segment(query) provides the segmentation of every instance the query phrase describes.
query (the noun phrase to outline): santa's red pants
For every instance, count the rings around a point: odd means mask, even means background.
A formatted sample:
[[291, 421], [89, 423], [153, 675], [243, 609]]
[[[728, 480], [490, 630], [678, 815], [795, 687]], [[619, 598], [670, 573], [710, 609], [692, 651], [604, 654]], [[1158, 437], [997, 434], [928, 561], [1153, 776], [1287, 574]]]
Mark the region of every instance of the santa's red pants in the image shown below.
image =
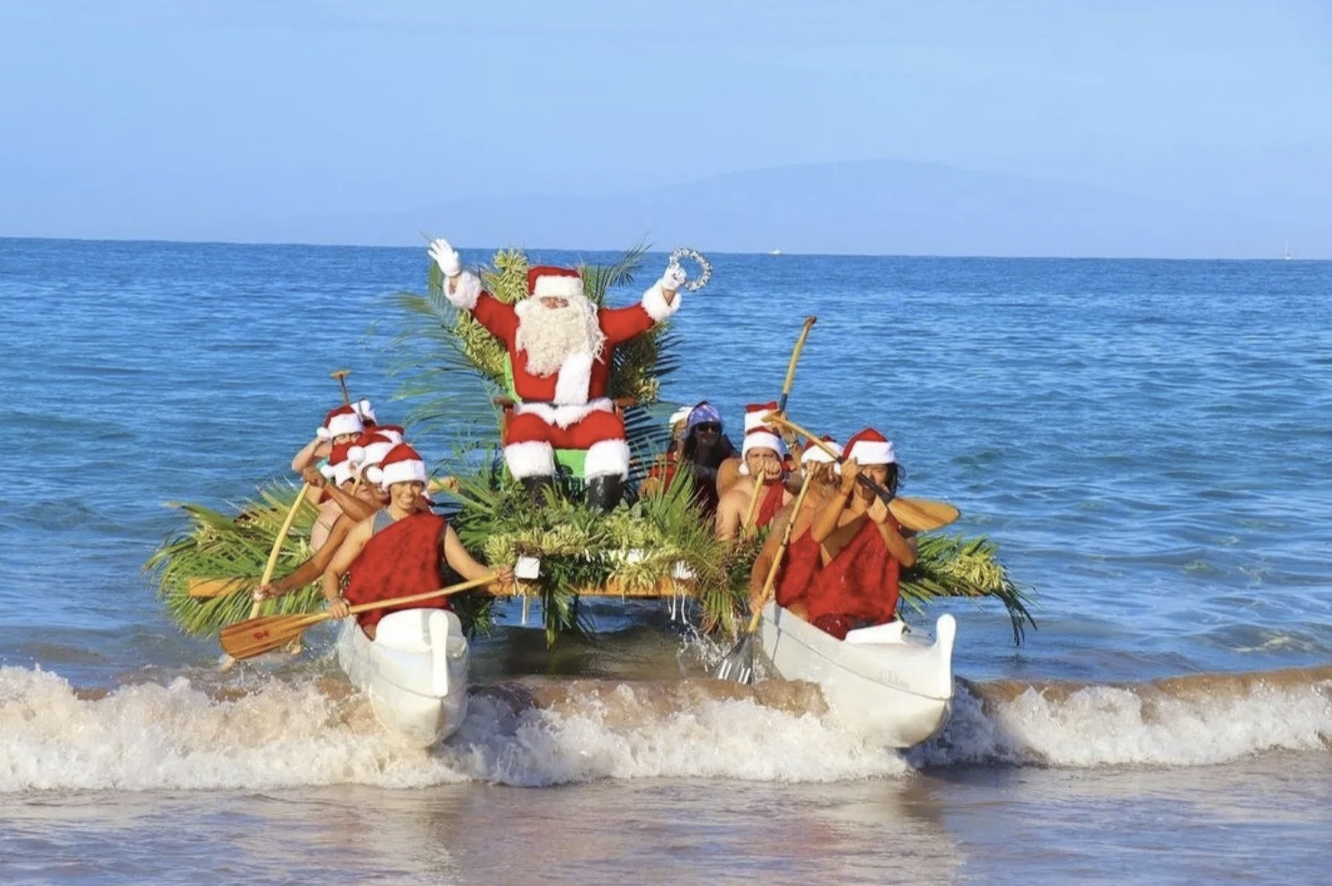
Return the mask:
[[513, 415], [508, 422], [505, 435], [504, 457], [511, 473], [518, 479], [537, 476], [549, 476], [555, 472], [554, 449], [586, 450], [584, 479], [608, 475], [628, 476], [629, 454], [624, 423], [621, 416], [611, 411], [594, 410], [564, 427], [554, 420], [555, 414], [548, 408], [537, 411], [526, 411]]

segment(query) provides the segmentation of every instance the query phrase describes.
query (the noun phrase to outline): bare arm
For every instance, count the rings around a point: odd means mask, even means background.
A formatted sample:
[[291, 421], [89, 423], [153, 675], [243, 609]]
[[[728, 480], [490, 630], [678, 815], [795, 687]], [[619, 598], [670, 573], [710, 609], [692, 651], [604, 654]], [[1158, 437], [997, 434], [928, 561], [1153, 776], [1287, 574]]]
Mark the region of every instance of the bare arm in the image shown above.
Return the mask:
[[366, 520], [355, 524], [339, 547], [322, 576], [322, 588], [325, 599], [329, 601], [329, 613], [334, 618], [346, 617], [349, 613], [349, 607], [345, 599], [341, 597], [340, 581], [360, 554], [372, 535], [374, 521]]
[[891, 516], [886, 506], [877, 497], [867, 512], [869, 517], [873, 520], [891, 556], [905, 567], [912, 567], [916, 561], [916, 553], [915, 546], [904, 538], [897, 527], [896, 521]]
[[446, 564], [465, 579], [469, 581], [484, 577], [498, 571], [478, 563], [465, 549], [452, 526], [447, 526], [442, 542], [442, 549]]
[[325, 487], [330, 496], [353, 522], [360, 522], [371, 516], [380, 509], [379, 505], [360, 499], [341, 489], [336, 484], [330, 483]]
[[340, 519], [334, 525], [324, 545], [289, 575], [278, 581], [257, 589], [256, 595], [266, 599], [283, 595], [321, 579], [340, 547], [357, 523], [349, 519]]
[[331, 448], [325, 441], [317, 437], [300, 450], [293, 459], [291, 466], [294, 472], [301, 473], [308, 467], [312, 466], [319, 457], [326, 455]]
[[859, 474], [859, 466], [855, 459], [850, 459], [844, 463], [839, 489], [822, 503], [812, 522], [810, 530], [813, 540], [821, 545], [837, 529], [841, 515], [855, 487], [856, 479]]
[[738, 489], [733, 489], [720, 500], [714, 522], [714, 530], [717, 538], [724, 541], [731, 541], [737, 537], [744, 510], [747, 505], [747, 496]]

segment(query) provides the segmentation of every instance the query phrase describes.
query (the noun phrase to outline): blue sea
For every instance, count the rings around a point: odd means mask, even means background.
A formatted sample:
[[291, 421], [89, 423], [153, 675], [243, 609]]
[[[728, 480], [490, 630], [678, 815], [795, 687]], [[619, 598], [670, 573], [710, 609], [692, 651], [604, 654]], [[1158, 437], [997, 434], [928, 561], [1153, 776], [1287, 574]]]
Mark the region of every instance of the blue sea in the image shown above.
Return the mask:
[[[425, 288], [425, 249], [0, 239], [0, 389], [10, 434], [0, 495], [0, 882], [9, 883], [911, 883], [1324, 883], [1332, 809], [1332, 263], [710, 255], [715, 277], [675, 318], [685, 364], [665, 381], [662, 414], [707, 397], [737, 426], [745, 403], [775, 399], [804, 317], [818, 316], [796, 376], [788, 412], [805, 427], [842, 437], [868, 424], [892, 437], [907, 475], [902, 494], [953, 501], [964, 515], [951, 531], [993, 539], [1012, 577], [1031, 592], [1038, 627], [1017, 647], [998, 603], [949, 600], [927, 613], [957, 615], [959, 702], [943, 735], [909, 752], [889, 751], [817, 714], [797, 686], [762, 703], [711, 696], [682, 630], [663, 606], [600, 612], [600, 638], [547, 650], [516, 608], [476, 650], [473, 708], [460, 733], [430, 753], [397, 747], [328, 659], [328, 633], [301, 656], [218, 671], [216, 645], [178, 633], [140, 567], [182, 518], [173, 501], [229, 507], [278, 476], [341, 396], [329, 372], [347, 367], [353, 394], [371, 397], [382, 422], [407, 415], [389, 367], [412, 352], [394, 338], [404, 320], [393, 293]], [[629, 304], [666, 264], [656, 252], [613, 302]], [[542, 262], [607, 261], [614, 255], [533, 251]], [[444, 454], [448, 430], [414, 436], [428, 458]], [[491, 249], [462, 249], [466, 263], [488, 261]]]

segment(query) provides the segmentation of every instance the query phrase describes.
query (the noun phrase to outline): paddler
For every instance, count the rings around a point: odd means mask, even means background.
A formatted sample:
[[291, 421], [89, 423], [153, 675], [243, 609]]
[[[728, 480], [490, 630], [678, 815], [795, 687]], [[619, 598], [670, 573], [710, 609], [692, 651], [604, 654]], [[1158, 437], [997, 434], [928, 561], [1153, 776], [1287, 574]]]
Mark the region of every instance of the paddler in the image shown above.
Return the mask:
[[[443, 568], [445, 564], [468, 581], [494, 572], [471, 558], [444, 517], [418, 508], [428, 480], [424, 460], [407, 444], [397, 444], [379, 465], [380, 484], [391, 497], [387, 507], [353, 527], [322, 576], [323, 591], [332, 618], [348, 617], [351, 606], [406, 595], [424, 593], [447, 585]], [[394, 607], [361, 612], [356, 618], [367, 636], [373, 639], [379, 620]], [[411, 604], [409, 608], [434, 607], [449, 609], [448, 596], [433, 600]], [[341, 588], [343, 575], [351, 575], [345, 593]]]
[[[792, 528], [791, 537], [779, 570], [774, 594], [777, 603], [799, 618], [807, 618], [806, 596], [811, 585], [818, 580], [823, 565], [821, 546], [812, 539], [809, 530], [815, 516], [825, 501], [838, 493], [839, 481], [833, 457], [812, 441], [805, 447], [800, 459], [801, 467], [810, 480], [810, 486]], [[758, 609], [766, 602], [760, 598], [773, 558], [777, 555], [786, 524], [792, 517], [793, 503], [788, 503], [773, 518], [769, 535], [754, 564], [751, 575], [751, 609]], [[826, 436], [821, 439], [840, 455], [841, 447], [833, 438]]]
[[[747, 429], [742, 445], [740, 475], [730, 489], [721, 496], [714, 524], [716, 535], [721, 540], [730, 541], [741, 534], [742, 524], [748, 515], [756, 484], [761, 483], [765, 489], [757, 491], [760, 497], [750, 530], [770, 525], [777, 512], [794, 497], [785, 484], [788, 478], [785, 466], [786, 446], [783, 440], [767, 425], [757, 418]], [[760, 415], [767, 415], [769, 403], [758, 407]], [[746, 422], [750, 423], [750, 411], [756, 407], [747, 407]]]
[[[389, 497], [380, 484], [379, 465], [387, 454], [398, 443], [378, 431], [366, 431], [347, 451], [345, 460], [355, 466], [356, 476], [353, 480], [351, 496], [373, 506], [374, 510], [358, 518], [343, 514], [333, 521], [324, 541], [317, 548], [312, 544], [312, 555], [284, 578], [260, 587], [254, 591], [254, 599], [259, 600], [274, 598], [297, 590], [320, 579], [343, 542], [358, 523], [389, 504]], [[329, 489], [341, 498], [350, 494], [334, 485]], [[428, 502], [423, 499], [419, 507], [424, 510], [428, 509]]]
[[900, 569], [914, 565], [916, 557], [915, 545], [903, 535], [903, 530], [883, 500], [856, 480], [861, 473], [895, 495], [901, 473], [892, 442], [872, 428], [866, 428], [849, 439], [837, 493], [827, 498], [815, 514], [809, 534], [814, 542], [823, 546], [824, 565], [817, 580], [811, 583], [805, 595], [808, 621], [840, 640], [849, 630], [894, 621], [899, 597]]
[[[291, 468], [297, 473], [302, 473], [308, 468], [317, 466], [320, 460], [327, 458], [334, 446], [340, 443], [353, 443], [365, 431], [365, 420], [358, 408], [359, 404], [344, 404], [328, 412], [323, 423], [316, 431], [316, 436], [293, 457]], [[369, 401], [361, 401], [368, 406]]]
[[350, 442], [340, 442], [333, 447], [326, 462], [317, 469], [312, 467], [307, 468], [303, 475], [312, 490], [318, 490], [320, 495], [316, 518], [311, 530], [311, 549], [316, 552], [324, 546], [337, 523], [346, 518], [355, 523], [365, 519], [382, 506], [375, 490], [357, 481], [357, 462], [351, 457], [357, 438]]

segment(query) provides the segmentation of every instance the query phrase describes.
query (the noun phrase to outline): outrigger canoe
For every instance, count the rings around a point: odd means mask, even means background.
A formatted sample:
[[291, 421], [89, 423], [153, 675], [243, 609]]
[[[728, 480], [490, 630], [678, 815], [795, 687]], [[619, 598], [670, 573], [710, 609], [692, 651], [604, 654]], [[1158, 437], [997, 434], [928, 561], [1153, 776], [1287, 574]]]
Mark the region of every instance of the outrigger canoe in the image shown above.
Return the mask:
[[406, 742], [426, 749], [445, 739], [458, 729], [466, 715], [470, 650], [459, 619], [453, 612], [435, 608], [405, 610], [389, 613], [379, 622], [375, 639], [370, 641], [354, 619], [347, 619], [341, 628], [337, 644], [337, 660], [352, 684], [368, 697], [376, 718], [386, 729]]
[[759, 633], [763, 650], [780, 678], [818, 683], [832, 712], [845, 724], [892, 747], [908, 747], [929, 739], [942, 729], [950, 715], [953, 696], [952, 655], [957, 623], [952, 615], [946, 613], [936, 621], [934, 642], [917, 638], [901, 620], [848, 632], [845, 640], [839, 640], [770, 602], [764, 609]]

